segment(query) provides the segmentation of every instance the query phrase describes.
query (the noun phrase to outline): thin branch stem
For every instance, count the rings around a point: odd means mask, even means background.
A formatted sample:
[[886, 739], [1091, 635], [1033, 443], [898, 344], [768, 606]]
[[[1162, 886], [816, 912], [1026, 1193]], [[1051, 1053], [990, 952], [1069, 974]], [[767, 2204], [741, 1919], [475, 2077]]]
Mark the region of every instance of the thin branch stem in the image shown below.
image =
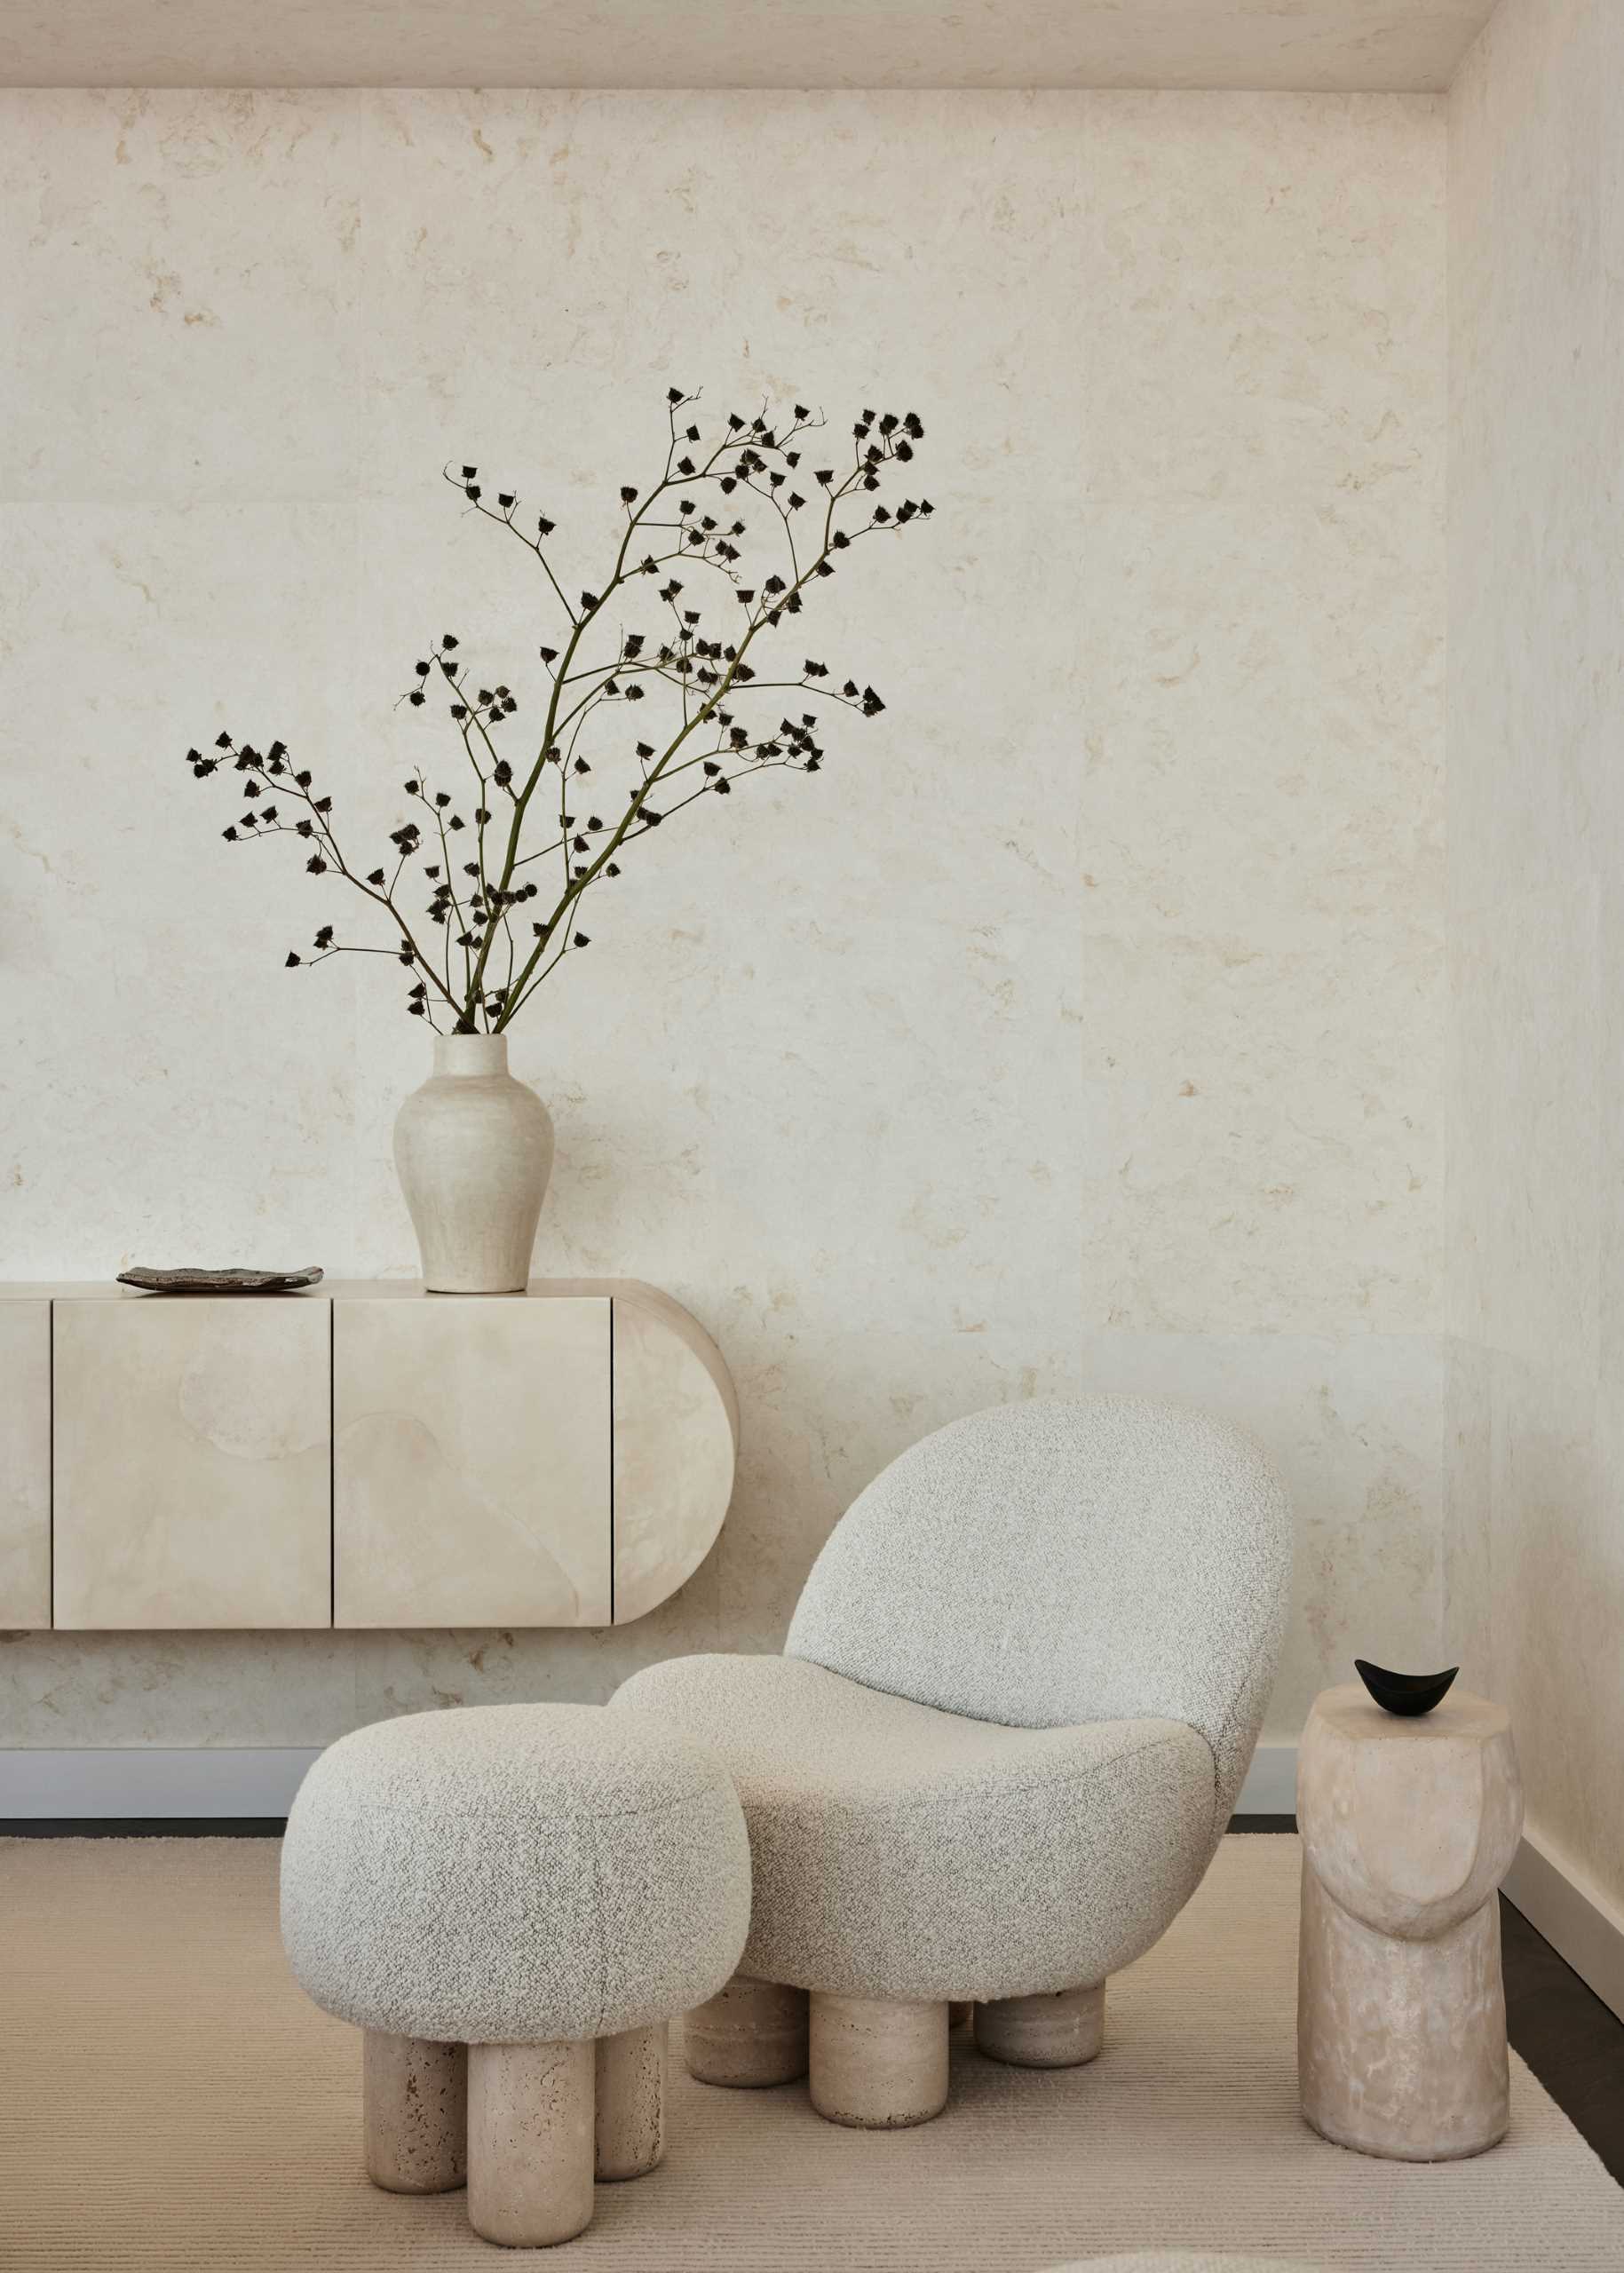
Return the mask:
[[[516, 494], [487, 504], [472, 469], [444, 472], [474, 511], [509, 529], [535, 556], [570, 623], [561, 653], [543, 647], [551, 683], [540, 742], [518, 779], [492, 732], [516, 708], [505, 686], [480, 689], [449, 633], [416, 668], [420, 683], [434, 674], [450, 690], [459, 737], [477, 791], [468, 894], [458, 891], [451, 847], [463, 820], [418, 770], [408, 788], [434, 821], [428, 837], [415, 820], [391, 833], [397, 857], [388, 879], [381, 865], [363, 878], [339, 848], [328, 797], [317, 797], [278, 742], [264, 755], [219, 736], [237, 771], [265, 774], [269, 787], [248, 783], [250, 811], [230, 836], [295, 833], [313, 848], [310, 867], [334, 871], [389, 916], [399, 946], [335, 946], [326, 926], [314, 962], [337, 953], [392, 954], [421, 974], [410, 1006], [433, 1026], [437, 997], [461, 1032], [501, 1031], [582, 938], [574, 926], [584, 899], [624, 849], [704, 796], [769, 769], [815, 771], [821, 759], [810, 707], [776, 728], [749, 723], [749, 697], [781, 693], [868, 715], [882, 706], [870, 689], [822, 683], [823, 667], [809, 665], [799, 677], [758, 678], [749, 658], [762, 633], [799, 614], [812, 581], [836, 573], [836, 558], [866, 535], [890, 534], [931, 510], [927, 500], [843, 527], [836, 514], [858, 492], [876, 492], [885, 471], [911, 459], [920, 422], [862, 414], [848, 471], [800, 470], [801, 442], [824, 423], [799, 407], [780, 432], [770, 424], [766, 404], [751, 422], [732, 416], [709, 448], [688, 415], [697, 397], [669, 391], [665, 466], [647, 495], [622, 487], [623, 526], [604, 584], [571, 604], [540, 539], [552, 529], [543, 515], [532, 539], [515, 524]], [[599, 753], [590, 730], [610, 704], [638, 703], [668, 687], [678, 697], [681, 721], [664, 741], [654, 732], [637, 743], [637, 776], [614, 821], [571, 816]], [[669, 640], [644, 654], [644, 635], [620, 622], [612, 658], [588, 660], [587, 638], [611, 622], [615, 598], [641, 576], [663, 574], [658, 595], [671, 618]], [[764, 575], [745, 564], [746, 523], [695, 502], [714, 490], [725, 501], [741, 492], [772, 507], [788, 567]], [[436, 887], [427, 914], [447, 934], [437, 969], [398, 904], [407, 869], [438, 839], [439, 866], [423, 862]], [[516, 912], [537, 902], [535, 881], [514, 886], [519, 868], [560, 855], [558, 898], [521, 954]], [[743, 611], [734, 628], [709, 631], [684, 585], [695, 566], [718, 577]], [[523, 844], [528, 811], [549, 764], [558, 766], [558, 837], [536, 850]], [[657, 812], [651, 798], [698, 767], [705, 778]], [[296, 826], [267, 801], [262, 820], [255, 804], [281, 796], [306, 808]], [[194, 751], [187, 757], [200, 779], [225, 761]], [[496, 788], [511, 801], [503, 825], [492, 831]], [[452, 974], [457, 948], [463, 960], [460, 994]], [[633, 550], [658, 531], [655, 550]], [[664, 500], [680, 491], [676, 518]]]

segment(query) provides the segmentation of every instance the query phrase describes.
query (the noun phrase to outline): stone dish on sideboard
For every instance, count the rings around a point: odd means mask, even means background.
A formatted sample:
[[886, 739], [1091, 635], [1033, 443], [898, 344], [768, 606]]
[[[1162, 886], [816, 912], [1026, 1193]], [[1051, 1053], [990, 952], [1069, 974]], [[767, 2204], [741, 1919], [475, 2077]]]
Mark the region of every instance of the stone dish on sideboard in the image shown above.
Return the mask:
[[265, 1271], [238, 1267], [218, 1269], [190, 1267], [167, 1269], [135, 1266], [117, 1274], [117, 1282], [145, 1293], [162, 1295], [263, 1295], [301, 1290], [319, 1284], [324, 1275], [321, 1268], [314, 1265], [283, 1271]]

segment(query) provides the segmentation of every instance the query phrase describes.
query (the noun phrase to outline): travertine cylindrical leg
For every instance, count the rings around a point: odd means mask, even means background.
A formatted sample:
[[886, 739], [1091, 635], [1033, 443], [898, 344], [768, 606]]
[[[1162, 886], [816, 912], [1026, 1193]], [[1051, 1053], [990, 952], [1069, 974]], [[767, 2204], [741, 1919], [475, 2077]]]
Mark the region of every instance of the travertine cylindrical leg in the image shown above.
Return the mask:
[[810, 2090], [813, 2108], [828, 2120], [857, 2128], [906, 2127], [929, 2120], [942, 2111], [948, 2092], [948, 2010], [947, 2002], [872, 2000], [814, 1993], [811, 1999]]
[[597, 2039], [596, 2049], [596, 2176], [599, 2182], [631, 2180], [657, 2166], [664, 2153], [664, 2102], [668, 2026], [662, 2023]]
[[512, 2246], [543, 2246], [566, 2241], [585, 2229], [593, 2214], [595, 2047], [590, 2040], [528, 2044], [475, 2044], [469, 2048], [468, 2103], [468, 2217], [474, 2230], [487, 2240]]
[[363, 2103], [366, 2168], [372, 2183], [386, 2190], [416, 2194], [449, 2190], [463, 2185], [466, 2167], [466, 2047], [368, 2030], [363, 2047]]
[[759, 2088], [793, 2081], [807, 2072], [809, 2028], [808, 1993], [802, 1990], [736, 1975], [717, 1995], [685, 2016], [684, 2052], [689, 2072], [697, 2080], [726, 2087]]
[[1423, 2162], [1460, 2158], [1484, 2151], [1504, 2136], [1509, 2123], [1509, 2071], [1497, 1897], [1440, 1936], [1409, 1940], [1374, 1930], [1341, 1908], [1305, 1863], [1299, 1960], [1299, 2072], [1303, 2114], [1317, 2131], [1338, 2143], [1373, 2155]]
[[980, 2003], [975, 2010], [975, 2039], [978, 2051], [1005, 2063], [1040, 2068], [1060, 2068], [1086, 2063], [1098, 2055], [1103, 2041], [1105, 1985], [1102, 1984]]

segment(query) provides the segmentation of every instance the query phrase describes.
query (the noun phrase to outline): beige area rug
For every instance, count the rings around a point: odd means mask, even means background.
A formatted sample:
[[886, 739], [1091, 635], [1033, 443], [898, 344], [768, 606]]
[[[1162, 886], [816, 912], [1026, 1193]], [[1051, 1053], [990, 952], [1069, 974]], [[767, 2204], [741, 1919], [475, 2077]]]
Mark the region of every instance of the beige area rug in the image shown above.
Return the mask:
[[[1296, 2112], [1294, 2033], [1297, 1844], [1294, 1837], [1230, 1837], [1199, 1895], [1162, 1944], [1110, 1986], [1105, 2051], [1089, 2068], [1051, 2075], [999, 2067], [957, 2041], [953, 2103], [936, 2124], [892, 2135], [841, 2132], [813, 2117], [802, 2087], [738, 2095], [674, 2079], [667, 2164], [643, 2182], [598, 2190], [595, 2225], [551, 2263], [592, 2269], [1024, 2273], [1058, 2260], [1137, 2247], [1210, 2245], [1362, 2269], [1624, 2268], [1624, 2195], [1523, 2064], [1513, 2059], [1513, 2126], [1507, 2142], [1475, 2162], [1420, 2168], [1365, 2158], [1318, 2140]], [[285, 1970], [275, 1926], [276, 1843], [212, 1841], [0, 1841], [0, 2263], [7, 2273], [54, 2273], [54, 2269], [277, 2269], [381, 2273], [510, 2262], [468, 2233], [458, 2194], [415, 2201], [376, 2193], [359, 2170], [359, 2040], [309, 2006]]]

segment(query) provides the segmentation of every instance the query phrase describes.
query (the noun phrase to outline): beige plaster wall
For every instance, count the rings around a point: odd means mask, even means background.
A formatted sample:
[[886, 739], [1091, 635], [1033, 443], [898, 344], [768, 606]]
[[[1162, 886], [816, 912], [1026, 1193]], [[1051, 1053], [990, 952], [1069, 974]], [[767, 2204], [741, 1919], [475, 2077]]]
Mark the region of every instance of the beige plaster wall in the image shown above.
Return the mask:
[[1450, 98], [1451, 476], [1449, 712], [1449, 900], [1453, 1027], [1449, 1210], [1454, 1313], [1446, 1631], [1474, 1683], [1509, 1705], [1525, 1769], [1530, 1827], [1615, 1903], [1624, 1902], [1624, 1329], [1620, 1272], [1620, 965], [1624, 931], [1616, 879], [1624, 798], [1624, 549], [1620, 540], [1624, 440], [1624, 15], [1612, 0], [1504, 0]]
[[878, 396], [923, 416], [931, 527], [831, 589], [814, 645], [878, 683], [891, 707], [811, 781], [770, 780], [649, 844], [579, 967], [517, 1037], [513, 1061], [553, 1107], [560, 1147], [536, 1268], [664, 1284], [714, 1329], [740, 1381], [745, 1445], [738, 1498], [717, 1552], [671, 1605], [619, 1635], [12, 1637], [0, 1645], [0, 1742], [312, 1743], [392, 1709], [527, 1695], [599, 1695], [640, 1661], [682, 1649], [775, 1646], [815, 1548], [856, 1487], [927, 1427], [986, 1401], [1099, 1384], [1184, 1392], [1250, 1420], [1279, 1451], [1302, 1514], [1301, 1603], [1271, 1727], [1284, 1736], [1354, 1651], [1427, 1662], [1440, 1643], [1444, 117], [1428, 97], [38, 93], [0, 96], [0, 421], [7, 438], [0, 535], [5, 1108], [0, 1220], [8, 1276], [104, 1275], [130, 1259], [314, 1259], [344, 1274], [409, 1271], [414, 1250], [388, 1159], [390, 1121], [423, 1056], [384, 962], [283, 977], [282, 952], [340, 904], [266, 846], [232, 854], [180, 752], [221, 727], [320, 756], [344, 798], [390, 823], [393, 785], [439, 730], [392, 704], [427, 637], [454, 628], [523, 693], [541, 599], [495, 532], [461, 518], [439, 471], [448, 459], [508, 471], [583, 543], [646, 465], [669, 380], [746, 401], [784, 389], [841, 413]]

